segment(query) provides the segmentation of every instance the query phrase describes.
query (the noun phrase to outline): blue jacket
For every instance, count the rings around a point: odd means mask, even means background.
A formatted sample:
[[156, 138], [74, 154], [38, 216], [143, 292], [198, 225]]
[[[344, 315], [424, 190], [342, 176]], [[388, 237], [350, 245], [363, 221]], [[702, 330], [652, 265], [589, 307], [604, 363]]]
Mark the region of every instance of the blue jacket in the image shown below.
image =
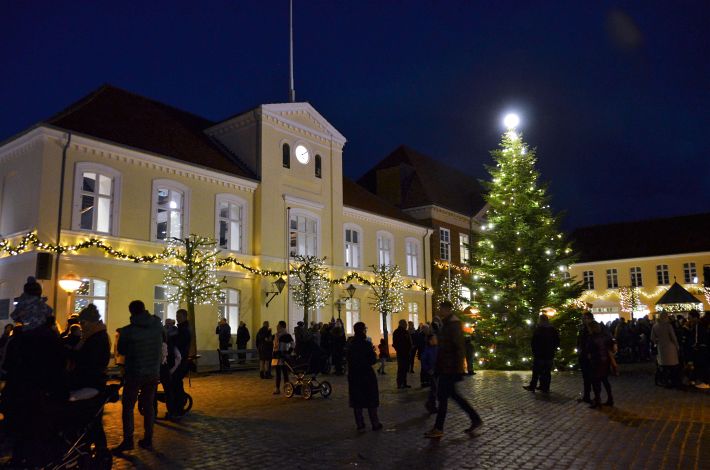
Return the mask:
[[436, 363], [437, 356], [438, 350], [438, 346], [432, 346], [427, 344], [424, 349], [424, 351], [421, 355], [421, 368], [424, 373], [433, 373]]

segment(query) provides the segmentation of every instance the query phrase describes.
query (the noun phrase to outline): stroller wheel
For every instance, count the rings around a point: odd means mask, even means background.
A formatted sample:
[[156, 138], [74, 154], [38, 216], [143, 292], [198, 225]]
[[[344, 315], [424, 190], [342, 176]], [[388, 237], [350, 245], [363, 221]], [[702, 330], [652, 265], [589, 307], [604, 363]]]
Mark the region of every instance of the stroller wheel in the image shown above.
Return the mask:
[[183, 413], [186, 413], [190, 411], [193, 405], [193, 399], [190, 394], [185, 393], [185, 401], [183, 409]]
[[303, 387], [302, 394], [304, 399], [308, 400], [312, 398], [313, 392], [310, 383], [307, 383], [303, 385]]
[[324, 381], [320, 383], [320, 392], [323, 397], [326, 398], [330, 396], [332, 392], [332, 388], [331, 384], [327, 381]]
[[291, 398], [294, 394], [294, 385], [290, 382], [286, 382], [284, 385], [284, 393], [287, 398]]

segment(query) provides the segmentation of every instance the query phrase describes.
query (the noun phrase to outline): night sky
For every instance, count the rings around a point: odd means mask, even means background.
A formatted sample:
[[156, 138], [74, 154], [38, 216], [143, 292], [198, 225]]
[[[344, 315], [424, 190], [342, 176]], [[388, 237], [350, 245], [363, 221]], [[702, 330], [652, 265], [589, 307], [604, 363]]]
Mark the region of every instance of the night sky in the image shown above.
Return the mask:
[[[707, 137], [710, 126], [710, 1], [622, 2], [561, 1], [547, 2], [471, 1], [335, 1], [295, 0], [296, 100], [309, 102], [349, 139], [344, 154], [346, 175], [356, 178], [402, 143], [477, 177], [487, 177], [483, 165], [491, 162], [488, 151], [498, 145], [503, 113], [516, 109], [521, 115], [525, 139], [538, 149], [539, 167], [553, 194], [553, 207], [567, 212], [565, 227], [710, 211], [710, 167]], [[262, 103], [288, 101], [288, 0], [174, 1], [144, 2], [55, 1], [3, 2], [0, 12], [0, 141], [46, 118], [107, 82], [217, 121]]]

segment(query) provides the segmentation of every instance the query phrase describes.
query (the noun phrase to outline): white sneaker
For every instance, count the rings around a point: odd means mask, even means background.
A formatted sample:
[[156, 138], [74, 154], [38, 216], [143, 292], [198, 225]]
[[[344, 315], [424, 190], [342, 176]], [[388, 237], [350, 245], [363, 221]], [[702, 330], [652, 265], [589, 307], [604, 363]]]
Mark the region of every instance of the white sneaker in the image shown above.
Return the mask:
[[701, 389], [710, 389], [710, 384], [703, 383], [699, 383], [695, 385], [696, 388]]

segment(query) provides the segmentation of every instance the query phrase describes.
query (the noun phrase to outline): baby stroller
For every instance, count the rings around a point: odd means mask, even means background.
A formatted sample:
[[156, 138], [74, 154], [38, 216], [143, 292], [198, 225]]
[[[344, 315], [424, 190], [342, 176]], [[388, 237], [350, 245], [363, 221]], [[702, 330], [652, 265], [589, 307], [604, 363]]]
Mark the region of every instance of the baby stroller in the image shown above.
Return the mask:
[[45, 469], [57, 470], [66, 469], [110, 469], [112, 465], [112, 457], [110, 453], [100, 455], [92, 453], [91, 444], [86, 438], [97, 418], [102, 414], [105, 404], [118, 402], [121, 383], [109, 383], [104, 391], [95, 396], [87, 398], [79, 397], [63, 410], [67, 415], [60, 420], [65, 423], [77, 423], [73, 426], [63, 426], [58, 435], [56, 446], [58, 458], [43, 467]]
[[284, 384], [284, 392], [287, 398], [292, 398], [295, 394], [299, 394], [307, 400], [312, 398], [314, 394], [319, 393], [325, 398], [329, 397], [332, 392], [332, 385], [327, 381], [318, 381], [316, 377], [321, 369], [314, 357], [305, 358], [301, 357], [296, 359], [290, 358], [284, 360], [285, 365], [295, 379], [293, 382], [289, 381]]

